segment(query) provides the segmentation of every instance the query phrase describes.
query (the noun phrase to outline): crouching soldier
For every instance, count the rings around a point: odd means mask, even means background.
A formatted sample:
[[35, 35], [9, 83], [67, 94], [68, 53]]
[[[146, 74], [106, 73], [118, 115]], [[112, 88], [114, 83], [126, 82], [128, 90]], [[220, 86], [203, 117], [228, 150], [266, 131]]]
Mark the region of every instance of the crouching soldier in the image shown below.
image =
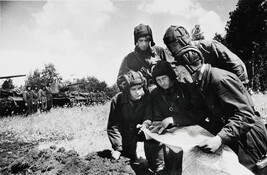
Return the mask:
[[[136, 150], [138, 141], [144, 141], [145, 148], [149, 148], [145, 145], [152, 143], [150, 141], [146, 141], [143, 134], [138, 127], [139, 126], [146, 128], [151, 124], [152, 112], [150, 105], [150, 101], [149, 92], [144, 88], [146, 81], [142, 74], [139, 72], [130, 71], [123, 76], [124, 84], [123, 91], [118, 93], [111, 101], [111, 105], [108, 122], [107, 131], [109, 139], [114, 150], [112, 153], [112, 157], [115, 159], [119, 159], [120, 155], [130, 158], [132, 166], [138, 163]], [[152, 157], [153, 160], [147, 162], [151, 162], [155, 165], [150, 164], [149, 166], [156, 167], [160, 170], [163, 165], [163, 155], [154, 156], [148, 155], [149, 153], [156, 154], [152, 151], [145, 150], [146, 157]]]

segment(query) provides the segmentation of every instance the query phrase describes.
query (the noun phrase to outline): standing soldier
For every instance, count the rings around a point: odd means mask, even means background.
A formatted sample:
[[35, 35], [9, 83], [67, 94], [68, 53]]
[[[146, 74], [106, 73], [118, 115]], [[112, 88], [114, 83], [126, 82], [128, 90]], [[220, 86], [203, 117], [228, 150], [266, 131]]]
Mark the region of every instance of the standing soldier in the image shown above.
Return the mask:
[[38, 96], [39, 100], [40, 108], [42, 112], [46, 111], [47, 107], [47, 103], [46, 92], [45, 93], [46, 89], [45, 85], [41, 84], [41, 87], [38, 92]]
[[46, 92], [47, 104], [47, 111], [49, 112], [52, 107], [52, 103], [53, 105], [52, 100], [53, 100], [52, 91], [50, 85], [52, 84], [48, 83], [46, 87], [46, 91], [44, 92]]
[[37, 85], [34, 85], [32, 89], [34, 90], [32, 90], [33, 98], [33, 104], [32, 102], [33, 106], [33, 112], [36, 113], [38, 109], [39, 106], [38, 101], [38, 89]]
[[33, 96], [32, 92], [31, 87], [32, 86], [28, 85], [27, 84], [26, 89], [23, 93], [23, 99], [25, 103], [26, 108], [27, 112], [26, 110], [26, 116], [32, 114], [32, 106]]
[[134, 28], [134, 43], [135, 47], [134, 51], [128, 54], [123, 60], [120, 67], [117, 79], [117, 84], [120, 90], [122, 91], [124, 87], [123, 80], [123, 75], [125, 75], [129, 70], [138, 71], [142, 72], [143, 76], [146, 78], [148, 83], [147, 88], [151, 91], [155, 86], [153, 82], [152, 81], [151, 71], [151, 67], [156, 64], [159, 60], [169, 60], [169, 61], [173, 59], [170, 55], [164, 48], [157, 46], [155, 46], [155, 44], [153, 40], [152, 31], [149, 25], [140, 24]]

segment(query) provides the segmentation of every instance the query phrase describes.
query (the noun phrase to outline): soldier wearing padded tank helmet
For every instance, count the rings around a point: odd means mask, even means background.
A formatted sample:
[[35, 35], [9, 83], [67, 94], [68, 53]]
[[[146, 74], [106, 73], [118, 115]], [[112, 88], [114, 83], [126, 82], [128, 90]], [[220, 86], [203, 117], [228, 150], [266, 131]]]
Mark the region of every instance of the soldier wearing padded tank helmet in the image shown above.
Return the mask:
[[[203, 102], [202, 108], [196, 108], [202, 112], [198, 113], [208, 117], [202, 123], [204, 127], [215, 136], [203, 140], [198, 146], [205, 152], [214, 153], [223, 144], [228, 145], [237, 155], [240, 163], [255, 173], [257, 173], [256, 166], [257, 160], [261, 159], [263, 155], [266, 155], [267, 151], [267, 135], [265, 126], [262, 118], [255, 113], [252, 102], [250, 100], [250, 96], [240, 80], [236, 75], [228, 71], [214, 67], [209, 64], [204, 63], [205, 58], [197, 48], [190, 46], [188, 46], [176, 53], [176, 68], [183, 77], [179, 80], [187, 79], [185, 80], [195, 84], [199, 93], [202, 97]], [[193, 104], [193, 107], [200, 105], [198, 104]]]
[[199, 50], [202, 54], [204, 58], [204, 62], [207, 63], [211, 64], [213, 67], [217, 67], [231, 72], [237, 75], [244, 85], [248, 83], [248, 78], [247, 71], [246, 67], [244, 63], [237, 55], [232, 52], [225, 46], [221, 43], [215, 40], [200, 40], [192, 41], [186, 29], [182, 26], [171, 25], [166, 31], [163, 40], [165, 44], [173, 55], [175, 57], [176, 57], [178, 52], [186, 46], [193, 46], [199, 49]]
[[154, 154], [156, 152], [152, 150], [154, 141], [145, 139], [143, 133], [140, 128], [147, 128], [151, 125], [152, 113], [150, 98], [148, 90], [145, 89], [146, 84], [146, 80], [141, 73], [130, 70], [122, 76], [122, 81], [124, 81], [124, 86], [123, 91], [118, 93], [112, 98], [107, 128], [107, 133], [113, 149], [112, 154], [113, 159], [119, 159], [121, 155], [127, 157], [131, 159], [131, 164], [134, 170], [134, 166], [138, 161], [136, 151], [137, 146], [137, 142], [144, 141], [144, 148], [146, 157], [149, 163], [149, 167], [152, 169], [163, 170], [164, 167], [163, 162], [163, 155]]
[[156, 64], [157, 61], [162, 60], [169, 60], [173, 59], [167, 51], [161, 47], [155, 45], [153, 38], [152, 31], [149, 25], [140, 24], [134, 28], [134, 43], [135, 47], [134, 51], [128, 54], [123, 60], [121, 64], [117, 78], [117, 84], [121, 91], [122, 90], [124, 85], [122, 83], [123, 75], [129, 71], [130, 70], [138, 71], [142, 72], [142, 73], [147, 80], [148, 84], [148, 88], [153, 87], [152, 79], [151, 74], [151, 67]]

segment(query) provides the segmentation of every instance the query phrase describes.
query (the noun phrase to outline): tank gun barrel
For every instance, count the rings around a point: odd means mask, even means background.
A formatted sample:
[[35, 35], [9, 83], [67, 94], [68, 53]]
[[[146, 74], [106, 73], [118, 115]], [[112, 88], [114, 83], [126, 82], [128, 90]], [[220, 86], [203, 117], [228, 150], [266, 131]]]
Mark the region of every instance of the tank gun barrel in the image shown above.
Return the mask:
[[84, 83], [72, 83], [74, 84], [69, 84], [68, 87], [71, 86], [82, 84]]
[[25, 74], [23, 75], [19, 75], [5, 76], [1, 76], [0, 79], [6, 79], [11, 78], [22, 77], [27, 76]]

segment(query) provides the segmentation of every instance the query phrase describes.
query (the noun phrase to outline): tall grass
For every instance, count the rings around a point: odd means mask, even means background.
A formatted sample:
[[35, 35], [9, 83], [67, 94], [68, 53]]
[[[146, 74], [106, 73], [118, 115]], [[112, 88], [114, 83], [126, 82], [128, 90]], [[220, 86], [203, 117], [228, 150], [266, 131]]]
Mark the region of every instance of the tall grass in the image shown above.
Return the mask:
[[43, 147], [49, 146], [53, 144], [60, 146], [66, 147], [66, 149], [75, 149], [82, 154], [103, 149], [109, 149], [110, 145], [107, 136], [106, 131], [107, 121], [109, 110], [109, 102], [103, 105], [84, 107], [62, 108], [52, 109], [50, 113], [44, 113], [31, 115], [26, 117], [24, 116], [18, 116], [2, 118], [0, 120], [0, 133], [9, 134], [18, 140], [24, 142], [41, 142], [40, 146]]

